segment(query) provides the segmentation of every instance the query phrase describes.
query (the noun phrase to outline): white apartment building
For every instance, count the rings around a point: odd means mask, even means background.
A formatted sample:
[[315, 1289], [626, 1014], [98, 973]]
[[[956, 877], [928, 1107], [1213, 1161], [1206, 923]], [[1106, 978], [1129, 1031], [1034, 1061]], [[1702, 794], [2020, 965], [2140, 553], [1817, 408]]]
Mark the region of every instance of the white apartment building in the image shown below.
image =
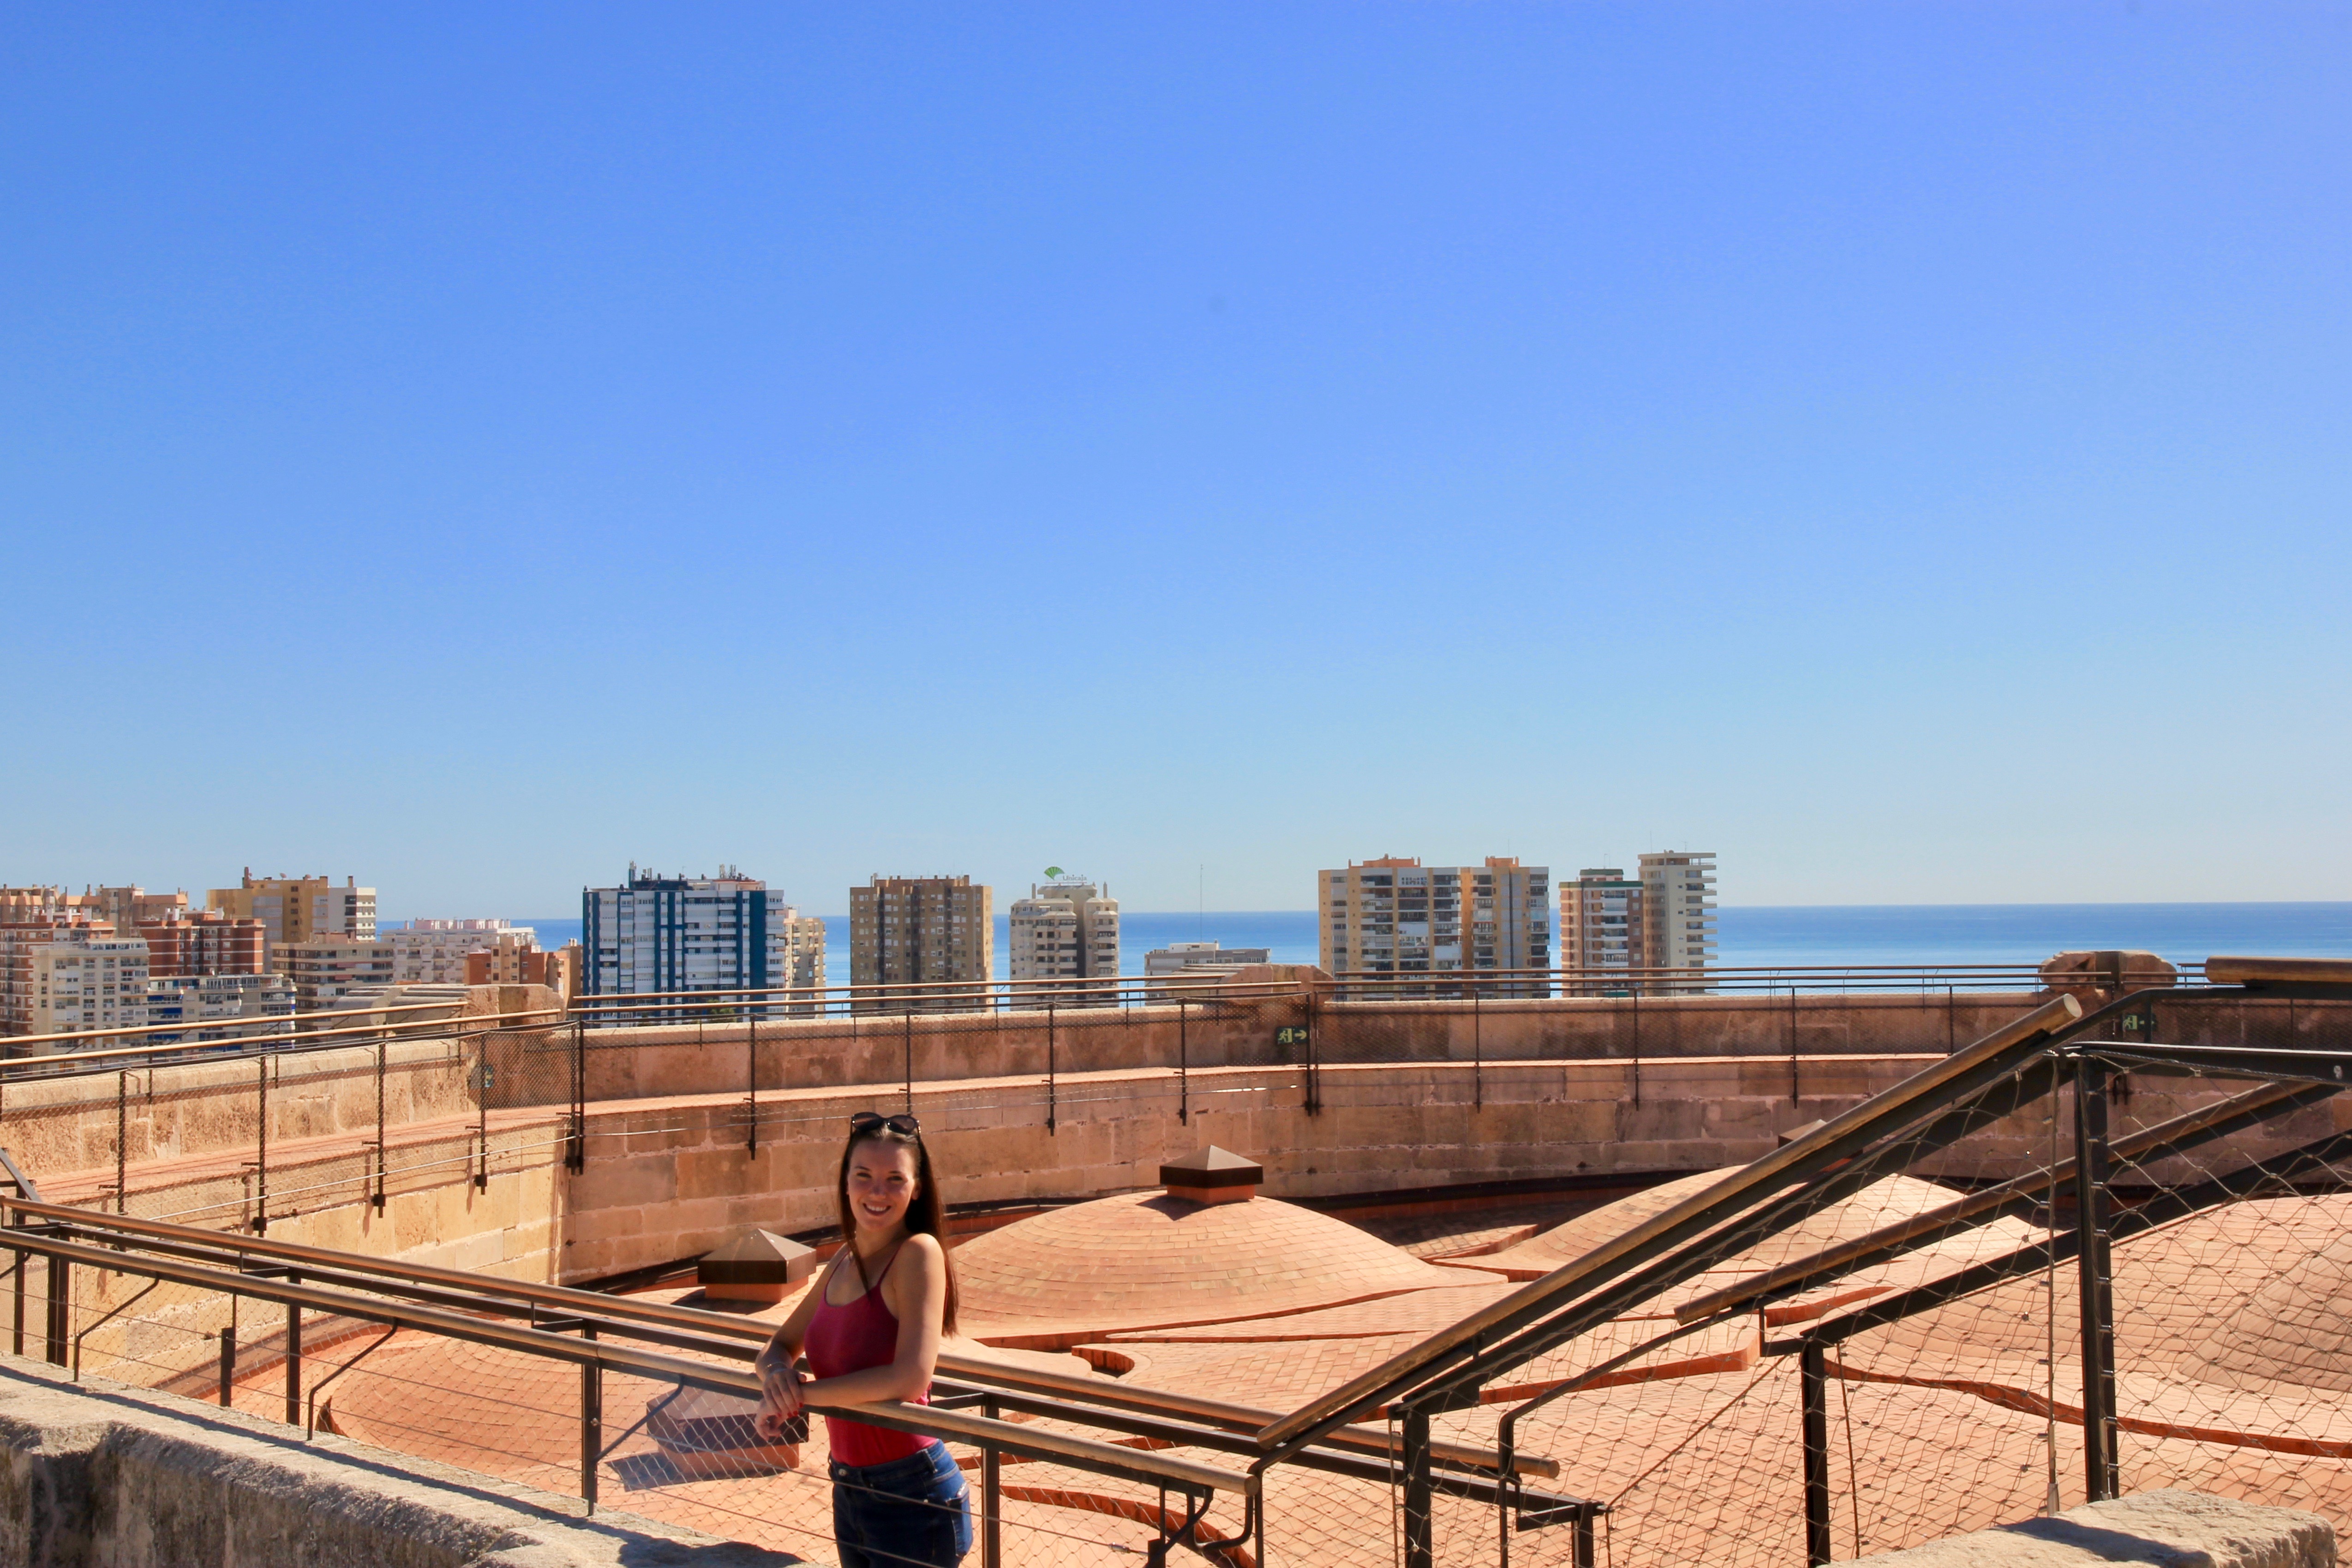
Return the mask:
[[[1710, 851], [1643, 853], [1640, 858], [1640, 875], [1647, 931], [1647, 963], [1653, 969], [1705, 970], [1716, 960], [1716, 855]], [[1675, 984], [1663, 988], [1670, 990], [1702, 990], [1705, 986]]]
[[464, 984], [467, 980], [467, 954], [479, 950], [505, 955], [536, 949], [535, 929], [512, 925], [505, 920], [478, 919], [475, 920], [414, 920], [404, 929], [382, 933], [381, 940], [391, 946], [394, 953], [394, 984], [446, 983]]
[[[141, 1026], [147, 1023], [148, 952], [143, 940], [94, 934], [63, 934], [32, 950], [30, 956], [30, 1036]], [[36, 1048], [42, 1054], [57, 1049], [52, 1043]], [[93, 1047], [116, 1043], [97, 1039]]]
[[[230, 973], [151, 978], [146, 994], [148, 1022], [151, 1026], [184, 1025], [184, 1032], [146, 1037], [156, 1044], [230, 1039], [267, 1031], [257, 1021], [289, 1016], [296, 1009], [293, 984], [281, 974]], [[281, 1029], [290, 1026], [267, 1026], [267, 1029]]]
[[376, 940], [331, 933], [302, 942], [273, 944], [272, 970], [291, 981], [299, 1012], [309, 1012], [331, 1006], [338, 998], [354, 991], [393, 984], [394, 949]]
[[[1514, 858], [1489, 857], [1483, 865], [1424, 868], [1417, 858], [1386, 857], [1318, 873], [1318, 947], [1320, 965], [1332, 973], [1410, 974], [1486, 970], [1549, 971], [1552, 963], [1549, 868], [1523, 866]], [[1549, 995], [1549, 978], [1528, 973], [1480, 990], [1486, 994]]]
[[[1107, 892], [1082, 878], [1064, 875], [1043, 886], [1033, 885], [1028, 897], [1014, 901], [1009, 912], [1010, 978], [1015, 981], [1067, 981], [1118, 975], [1120, 963], [1119, 905]], [[1116, 1000], [1116, 988], [1055, 987], [1052, 999], [1071, 1005], [1108, 1005]]]
[[781, 894], [726, 866], [713, 878], [661, 877], [632, 866], [623, 886], [583, 889], [583, 994], [604, 995], [665, 992], [762, 989], [824, 984], [824, 938], [821, 919], [803, 916]]
[[1149, 976], [1176, 974], [1191, 968], [1229, 968], [1270, 963], [1269, 948], [1223, 948], [1218, 941], [1173, 942], [1168, 947], [1151, 950], [1146, 954], [1144, 973]]

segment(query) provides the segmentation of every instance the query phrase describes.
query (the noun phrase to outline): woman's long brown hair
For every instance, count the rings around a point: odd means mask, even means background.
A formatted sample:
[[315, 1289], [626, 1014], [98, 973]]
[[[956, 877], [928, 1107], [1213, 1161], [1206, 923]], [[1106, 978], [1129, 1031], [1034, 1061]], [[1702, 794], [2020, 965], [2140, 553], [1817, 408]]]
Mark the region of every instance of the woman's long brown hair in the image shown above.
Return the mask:
[[945, 1335], [955, 1332], [958, 1319], [959, 1291], [945, 1223], [945, 1205], [927, 1147], [919, 1133], [902, 1133], [885, 1125], [851, 1132], [842, 1152], [836, 1184], [838, 1213], [843, 1246], [847, 1248], [862, 1280], [864, 1265], [855, 1250], [856, 1221], [846, 1186], [852, 1157], [860, 1142], [890, 1143], [912, 1148], [916, 1155], [917, 1191], [909, 1204], [905, 1223], [909, 1233], [933, 1236], [941, 1248], [946, 1282], [941, 1333]]

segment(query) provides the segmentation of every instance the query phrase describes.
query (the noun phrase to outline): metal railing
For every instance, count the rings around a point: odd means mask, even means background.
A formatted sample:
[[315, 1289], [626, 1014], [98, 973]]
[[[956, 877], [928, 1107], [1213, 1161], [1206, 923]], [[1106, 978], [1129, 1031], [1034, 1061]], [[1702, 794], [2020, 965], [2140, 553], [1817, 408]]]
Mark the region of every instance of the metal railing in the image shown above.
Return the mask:
[[[306, 1328], [358, 1323], [481, 1345], [579, 1368], [578, 1492], [591, 1512], [599, 1503], [599, 1468], [608, 1458], [602, 1380], [614, 1373], [757, 1401], [761, 1383], [750, 1367], [774, 1325], [699, 1309], [412, 1264], [47, 1204], [1, 1151], [8, 1193], [0, 1193], [0, 1247], [11, 1252], [16, 1354], [24, 1353], [31, 1258], [43, 1259], [41, 1354], [80, 1377], [80, 1341], [144, 1297], [142, 1289], [74, 1332], [77, 1270], [95, 1270], [283, 1309], [283, 1421], [315, 1430], [320, 1377], [304, 1352]], [[983, 1568], [1002, 1568], [1002, 1459], [1008, 1456], [1124, 1480], [1183, 1500], [1181, 1517], [1157, 1510], [1152, 1562], [1180, 1545], [1206, 1555], [1250, 1542], [1264, 1562], [1263, 1486], [1273, 1458], [1254, 1434], [1279, 1413], [1120, 1381], [1069, 1376], [950, 1352], [940, 1355], [929, 1405], [894, 1401], [814, 1407], [819, 1413], [978, 1449], [982, 1459], [979, 1528]], [[1587, 1535], [1597, 1512], [1589, 1500], [1528, 1488], [1560, 1472], [1557, 1460], [1441, 1440], [1413, 1451], [1412, 1462], [1441, 1471], [1462, 1494], [1498, 1503], [1507, 1497], [1531, 1499]], [[1277, 1461], [1300, 1469], [1390, 1485], [1407, 1456], [1382, 1429], [1339, 1428], [1286, 1450]], [[1201, 1534], [1209, 1501], [1221, 1493], [1242, 1505], [1240, 1530], [1220, 1541]], [[219, 1338], [218, 1401], [227, 1406], [238, 1384], [240, 1347], [233, 1328]], [[356, 1357], [326, 1373], [340, 1377]]]
[[[2117, 1490], [2115, 1307], [2105, 1290], [2115, 1241], [2352, 1159], [2352, 1135], [2333, 1132], [2275, 1161], [2122, 1205], [2112, 1189], [2118, 1162], [2147, 1165], [2320, 1102], [2352, 1080], [2352, 962], [2215, 958], [2202, 966], [2203, 982], [2134, 991], [2091, 1006], [2061, 994], [1909, 1079], [1294, 1410], [1274, 1412], [1107, 1380], [1055, 1377], [973, 1358], [942, 1358], [937, 1406], [856, 1406], [839, 1413], [875, 1425], [926, 1433], [982, 1450], [984, 1522], [999, 1519], [997, 1458], [1011, 1455], [1165, 1488], [1187, 1502], [1181, 1521], [1158, 1513], [1158, 1546], [1223, 1547], [1254, 1537], [1263, 1559], [1265, 1477], [1282, 1465], [1400, 1487], [1406, 1568], [1436, 1561], [1432, 1524], [1441, 1497], [1492, 1507], [1501, 1557], [1520, 1530], [1572, 1525], [1577, 1561], [1588, 1562], [1607, 1500], [1528, 1487], [1559, 1468], [1519, 1449], [1529, 1417], [1679, 1337], [1750, 1320], [1825, 1280], [2003, 1215], [2038, 1212], [2051, 1235], [1948, 1277], [1895, 1291], [1760, 1348], [1796, 1370], [1808, 1560], [1827, 1561], [1829, 1468], [1823, 1399], [1831, 1351], [1850, 1338], [2066, 1260], [2080, 1266], [2085, 1485], [2095, 1500]], [[0, 1210], [10, 1215], [16, 1347], [26, 1342], [29, 1258], [47, 1260], [39, 1342], [50, 1361], [71, 1365], [84, 1339], [137, 1303], [118, 1300], [76, 1332], [74, 1272], [86, 1268], [284, 1307], [288, 1422], [302, 1411], [304, 1312], [484, 1344], [581, 1367], [582, 1492], [593, 1504], [602, 1440], [602, 1376], [613, 1371], [739, 1396], [757, 1394], [747, 1364], [769, 1329], [718, 1313], [561, 1287], [531, 1285], [42, 1202], [14, 1160], [0, 1152]], [[1807, 1219], [2064, 1089], [2074, 1093], [2077, 1155], [1687, 1300], [1640, 1343], [1511, 1404], [1490, 1447], [1444, 1440], [1433, 1418], [1482, 1405], [1523, 1369]], [[2245, 1078], [2254, 1090], [2114, 1137], [2106, 1121], [2125, 1072]], [[2285, 1007], [2288, 1044], [2158, 1044], [2154, 1016], [2192, 1020], [2250, 1002]], [[1209, 1499], [1222, 1493], [1244, 1509], [1243, 1530], [1217, 1542], [1199, 1537]], [[2074, 1212], [2062, 1235], [2055, 1193], [2069, 1186]], [[585, 1062], [578, 1019], [562, 1055]], [[2295, 1017], [2298, 1002], [2330, 1004], [2337, 1012]], [[1003, 1419], [1007, 1414], [1044, 1418], [1077, 1433]], [[225, 1343], [224, 1389], [234, 1380], [236, 1345]], [[1396, 1423], [1394, 1437], [1359, 1424], [1384, 1417]]]
[[[2140, 989], [2090, 1011], [2063, 994], [1914, 1077], [1806, 1133], [1261, 1429], [1257, 1438], [1275, 1458], [1376, 1411], [1394, 1415], [1405, 1434], [1404, 1565], [1430, 1568], [1434, 1499], [1449, 1488], [1418, 1456], [1434, 1415], [1475, 1405], [1496, 1381], [1746, 1252], [1762, 1241], [2067, 1087], [2074, 1092], [2075, 1157], [1679, 1304], [1670, 1325], [1631, 1350], [1517, 1406], [1498, 1424], [1497, 1455], [1507, 1464], [1518, 1424], [1533, 1410], [1688, 1333], [1748, 1319], [1812, 1287], [2031, 1205], [2039, 1187], [2051, 1237], [1831, 1318], [1808, 1332], [1761, 1345], [1767, 1357], [1796, 1357], [1800, 1372], [1806, 1561], [1831, 1561], [1825, 1351], [1859, 1334], [2066, 1261], [2079, 1266], [2084, 1481], [2089, 1501], [2118, 1496], [2116, 1325], [2111, 1249], [2116, 1241], [2263, 1191], [2292, 1191], [2315, 1174], [2345, 1187], [2352, 1133], [2330, 1131], [2279, 1158], [2124, 1206], [2110, 1187], [2118, 1160], [2147, 1165], [2321, 1101], [2352, 1085], [2352, 1013], [2312, 1049], [2300, 1033], [2294, 1047], [2158, 1045], [2151, 1039], [2157, 1008], [2180, 1013], [2247, 1000], [2352, 1004], [2352, 961], [2212, 959], [2207, 985]], [[2107, 1122], [2121, 1073], [2136, 1069], [2253, 1079], [2263, 1086], [2118, 1141]], [[2073, 1221], [2062, 1230], [2055, 1198], [2061, 1182], [2072, 1188]], [[1500, 1518], [1498, 1552], [1507, 1563], [1512, 1526]]]

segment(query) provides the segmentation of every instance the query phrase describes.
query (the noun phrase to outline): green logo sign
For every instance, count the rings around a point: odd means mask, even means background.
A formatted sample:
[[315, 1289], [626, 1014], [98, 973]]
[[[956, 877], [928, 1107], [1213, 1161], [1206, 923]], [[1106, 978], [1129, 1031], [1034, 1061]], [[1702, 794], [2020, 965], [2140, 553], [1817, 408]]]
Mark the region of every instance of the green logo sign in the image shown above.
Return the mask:
[[1048, 878], [1057, 878], [1065, 874], [1063, 868], [1057, 866], [1050, 866], [1045, 869], [1045, 875]]

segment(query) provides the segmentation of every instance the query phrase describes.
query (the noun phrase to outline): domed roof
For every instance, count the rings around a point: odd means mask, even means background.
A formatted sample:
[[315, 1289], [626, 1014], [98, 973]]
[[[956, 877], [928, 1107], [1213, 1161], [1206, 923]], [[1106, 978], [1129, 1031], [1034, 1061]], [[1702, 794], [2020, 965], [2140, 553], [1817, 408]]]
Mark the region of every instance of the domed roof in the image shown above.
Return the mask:
[[1115, 1196], [1057, 1209], [971, 1238], [954, 1248], [965, 1332], [985, 1341], [1036, 1346], [1063, 1345], [1108, 1330], [1177, 1326], [1286, 1313], [1426, 1289], [1460, 1287], [1470, 1281], [1458, 1272], [1436, 1268], [1354, 1226], [1304, 1208], [1269, 1199], [1203, 1205], [1152, 1191]]
[[2278, 1260], [2284, 1237], [2272, 1241], [2276, 1251], [2267, 1258], [2248, 1249], [2221, 1253], [2221, 1267], [2207, 1258], [2171, 1287], [2211, 1310], [2210, 1328], [2189, 1359], [2205, 1375], [2227, 1384], [2248, 1380], [2292, 1383], [2338, 1393], [2352, 1393], [2352, 1233], [2344, 1233], [2272, 1274], [2232, 1310], [2229, 1298]]
[[[1731, 1174], [1719, 1169], [1667, 1182], [1586, 1213], [1496, 1254], [1461, 1259], [1459, 1266], [1499, 1271], [1515, 1279], [1538, 1279], [1660, 1214]], [[1794, 1259], [1952, 1201], [1958, 1194], [1935, 1184], [1902, 1175], [1882, 1180], [1716, 1267], [1745, 1274]]]

